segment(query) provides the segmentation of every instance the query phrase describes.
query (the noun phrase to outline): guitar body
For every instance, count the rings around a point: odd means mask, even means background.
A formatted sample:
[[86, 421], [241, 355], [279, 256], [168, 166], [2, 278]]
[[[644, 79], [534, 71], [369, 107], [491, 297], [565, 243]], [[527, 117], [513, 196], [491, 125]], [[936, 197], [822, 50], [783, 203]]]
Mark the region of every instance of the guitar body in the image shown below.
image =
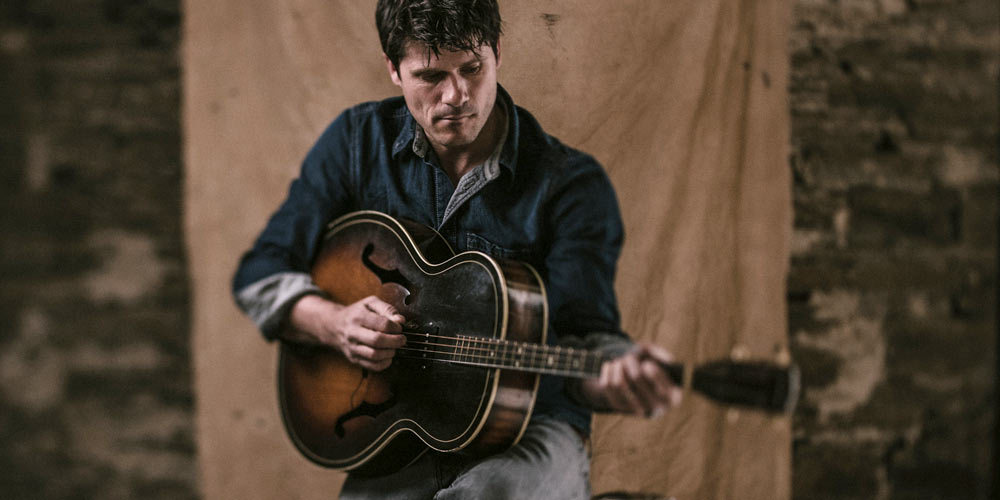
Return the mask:
[[[520, 438], [529, 420], [538, 385], [538, 374], [430, 361], [417, 351], [406, 357], [407, 346], [399, 350], [389, 369], [373, 373], [349, 362], [334, 349], [286, 343], [281, 344], [278, 381], [280, 405], [286, 430], [299, 451], [317, 464], [358, 474], [383, 475], [404, 467], [429, 450], [484, 455], [504, 450]], [[522, 263], [497, 260], [478, 252], [455, 254], [439, 234], [421, 225], [397, 220], [377, 212], [355, 212], [333, 222], [313, 269], [313, 281], [337, 303], [350, 304], [373, 294], [392, 305], [407, 318], [406, 331], [427, 335], [426, 343], [453, 350], [460, 342], [456, 335], [544, 344], [548, 318], [543, 285], [534, 269]]]

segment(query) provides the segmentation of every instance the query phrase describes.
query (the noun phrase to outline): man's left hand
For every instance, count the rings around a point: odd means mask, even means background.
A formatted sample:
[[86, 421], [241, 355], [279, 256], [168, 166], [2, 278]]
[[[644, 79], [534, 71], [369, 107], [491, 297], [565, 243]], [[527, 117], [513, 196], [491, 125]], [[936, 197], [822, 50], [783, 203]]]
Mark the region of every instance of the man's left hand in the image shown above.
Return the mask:
[[657, 346], [645, 344], [641, 344], [623, 356], [607, 362], [603, 365], [600, 377], [583, 380], [580, 387], [582, 396], [596, 409], [618, 412], [648, 417], [656, 417], [680, 403], [683, 392], [672, 381], [660, 365], [671, 362], [673, 358], [669, 352]]

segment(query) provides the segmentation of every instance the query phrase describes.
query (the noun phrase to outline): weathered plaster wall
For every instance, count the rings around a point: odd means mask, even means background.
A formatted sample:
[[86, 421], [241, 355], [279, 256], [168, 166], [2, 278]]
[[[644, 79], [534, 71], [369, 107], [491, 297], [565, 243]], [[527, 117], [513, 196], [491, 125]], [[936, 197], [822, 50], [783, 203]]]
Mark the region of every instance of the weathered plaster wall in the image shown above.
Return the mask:
[[1000, 50], [998, 3], [992, 0], [798, 0], [791, 40], [791, 97], [795, 222], [789, 290], [789, 328], [796, 358], [802, 364], [807, 387], [795, 421], [794, 496], [801, 499], [868, 499], [987, 498], [996, 470], [993, 463], [997, 335], [996, 318], [998, 159], [998, 57]]
[[187, 277], [180, 223], [181, 179], [179, 118], [178, 3], [170, 1], [25, 1], [0, 3], [0, 341], [0, 497], [8, 499], [121, 499], [146, 498], [179, 499], [197, 497], [188, 344]]
[[[785, 280], [792, 210], [787, 159], [787, 34], [791, 8], [779, 0], [690, 0], [667, 2], [580, 0], [508, 1], [501, 8], [507, 25], [499, 81], [550, 132], [602, 161], [617, 189], [628, 234], [617, 282], [625, 329], [636, 337], [671, 348], [680, 360], [711, 361], [739, 349], [754, 357], [773, 358], [786, 346]], [[253, 327], [233, 306], [226, 287], [238, 255], [248, 246], [284, 193], [308, 146], [341, 110], [358, 102], [397, 94], [381, 61], [372, 12], [375, 2], [233, 0], [211, 2], [185, 1], [185, 128], [186, 220], [193, 288], [193, 339], [198, 409], [199, 449], [206, 498], [272, 498], [280, 494], [326, 499], [340, 476], [312, 465], [297, 454], [283, 433], [274, 394], [274, 345], [265, 345]], [[724, 409], [692, 394], [684, 405], [656, 422], [618, 416], [597, 419], [592, 479], [595, 490], [640, 489], [689, 498], [787, 499], [790, 495], [791, 419]]]

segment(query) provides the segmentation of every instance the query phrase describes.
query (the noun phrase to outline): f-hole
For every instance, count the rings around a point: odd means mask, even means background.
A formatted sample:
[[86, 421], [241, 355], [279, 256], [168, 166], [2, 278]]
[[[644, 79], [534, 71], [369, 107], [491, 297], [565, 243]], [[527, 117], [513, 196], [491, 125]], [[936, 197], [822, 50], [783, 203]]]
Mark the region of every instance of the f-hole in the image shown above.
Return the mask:
[[374, 244], [370, 243], [364, 247], [361, 258], [362, 262], [370, 271], [378, 277], [383, 284], [394, 283], [400, 286], [405, 291], [404, 304], [409, 305], [412, 301], [414, 291], [412, 283], [401, 273], [396, 269], [386, 269], [379, 266], [370, 259], [370, 255], [374, 252]]

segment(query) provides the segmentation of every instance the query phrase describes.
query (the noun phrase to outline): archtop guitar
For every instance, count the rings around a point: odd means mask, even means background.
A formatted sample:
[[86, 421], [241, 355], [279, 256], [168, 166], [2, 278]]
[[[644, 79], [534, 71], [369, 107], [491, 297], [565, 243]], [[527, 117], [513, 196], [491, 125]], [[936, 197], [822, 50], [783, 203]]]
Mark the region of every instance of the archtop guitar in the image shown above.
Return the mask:
[[[501, 451], [519, 441], [531, 416], [541, 374], [595, 378], [609, 357], [599, 352], [546, 345], [548, 316], [544, 286], [537, 272], [525, 263], [493, 258], [475, 250], [456, 254], [434, 229], [369, 210], [349, 214], [331, 223], [312, 271], [313, 281], [334, 301], [347, 305], [373, 294], [394, 306], [407, 320], [403, 329], [408, 343], [398, 350], [390, 368], [376, 373], [350, 363], [336, 349], [281, 342], [278, 381], [280, 405], [286, 430], [299, 451], [319, 465], [366, 475], [382, 475], [401, 469], [429, 450], [485, 455]], [[794, 404], [799, 386], [796, 367], [763, 362], [716, 361], [687, 369], [679, 363], [663, 366], [675, 384], [684, 384], [716, 401], [774, 412], [787, 412]]]

